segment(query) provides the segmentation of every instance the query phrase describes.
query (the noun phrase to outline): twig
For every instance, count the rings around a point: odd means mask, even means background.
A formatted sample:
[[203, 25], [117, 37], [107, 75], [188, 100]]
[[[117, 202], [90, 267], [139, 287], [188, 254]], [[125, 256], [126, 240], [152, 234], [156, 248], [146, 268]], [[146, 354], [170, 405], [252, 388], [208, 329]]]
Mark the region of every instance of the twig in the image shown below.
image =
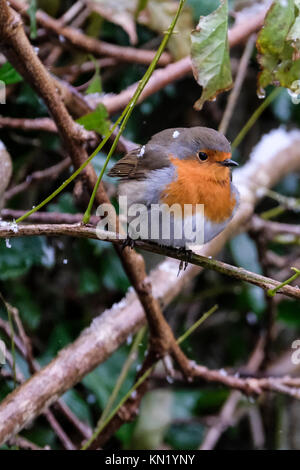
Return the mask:
[[[35, 223], [39, 223], [54, 224], [52, 223], [61, 224], [73, 224], [80, 223], [83, 217], [83, 213], [74, 214], [55, 212], [44, 212], [40, 211], [35, 213], [28, 217], [28, 221]], [[7, 220], [15, 220], [23, 216], [27, 211], [16, 210], [12, 209], [7, 209], [3, 208], [0, 213], [2, 219]], [[96, 216], [92, 216], [89, 224], [96, 225], [100, 220], [100, 218]]]
[[25, 131], [44, 131], [52, 133], [57, 133], [57, 128], [53, 120], [49, 118], [38, 118], [34, 119], [22, 118], [16, 118], [6, 117], [0, 116], [0, 128], [19, 129]]
[[23, 437], [19, 436], [15, 436], [11, 438], [10, 439], [8, 443], [9, 446], [15, 446], [22, 449], [27, 450], [41, 451], [42, 450], [49, 450], [50, 448], [44, 449], [38, 446], [32, 442]]
[[144, 326], [137, 334], [125, 363], [124, 363], [120, 374], [117, 380], [113, 390], [105, 407], [98, 422], [97, 427], [101, 427], [103, 423], [109, 414], [114, 403], [130, 369], [130, 368], [137, 357], [137, 351], [141, 342], [146, 331]]
[[[216, 422], [208, 431], [207, 431], [199, 450], [210, 450], [214, 448], [221, 436], [225, 431], [233, 422], [236, 409], [242, 397], [241, 392], [236, 391], [232, 391], [223, 406]], [[261, 337], [258, 341], [246, 367], [246, 372], [252, 373], [258, 370], [264, 358], [265, 337]]]
[[60, 440], [66, 450], [76, 450], [76, 447], [72, 442], [59, 423], [52, 412], [48, 410], [44, 412], [44, 413], [49, 423]]
[[[82, 448], [83, 450], [92, 449], [96, 449], [103, 445], [112, 434], [126, 421], [130, 420], [138, 408], [142, 397], [146, 390], [145, 384], [153, 371], [157, 361], [154, 357], [152, 363], [149, 363], [146, 356], [143, 366], [136, 382], [126, 394], [122, 398], [118, 404], [106, 418], [98, 424], [91, 438], [86, 442]], [[189, 335], [193, 333], [211, 314], [215, 312], [217, 307], [215, 306], [207, 312], [187, 331], [179, 338], [176, 341], [178, 345], [185, 341]], [[125, 413], [121, 410], [124, 409]]]
[[[0, 318], [0, 328], [4, 331], [8, 338], [13, 339], [14, 343], [28, 364], [31, 375], [40, 370], [39, 365], [34, 361], [31, 342], [25, 331], [17, 309], [8, 304], [7, 305], [16, 323], [20, 337], [15, 333], [12, 337], [10, 325]], [[55, 404], [58, 410], [61, 411], [80, 433], [85, 438], [89, 438], [91, 434], [91, 429], [79, 420], [62, 400], [60, 398]], [[56, 432], [57, 429], [62, 438], [65, 434], [60, 426], [53, 416], [53, 414], [50, 410], [49, 413], [45, 415], [51, 425], [54, 423]], [[69, 440], [64, 440], [63, 443], [71, 444]], [[20, 381], [24, 383], [24, 378]]]
[[55, 179], [65, 170], [70, 167], [71, 163], [71, 159], [69, 157], [57, 164], [44, 170], [37, 171], [32, 173], [32, 174], [27, 176], [25, 181], [21, 183], [6, 191], [4, 195], [4, 200], [6, 201], [10, 199], [16, 195], [27, 190], [31, 185], [37, 182], [50, 179]]
[[[36, 11], [36, 19], [39, 24], [48, 31], [55, 33], [58, 37], [62, 37], [66, 40], [66, 44], [68, 43], [75, 47], [95, 55], [99, 56], [103, 55], [112, 57], [121, 61], [145, 64], [150, 64], [154, 57], [155, 52], [147, 50], [138, 49], [130, 47], [119, 46], [112, 44], [87, 36], [76, 29], [68, 26], [63, 26], [60, 21], [53, 18], [41, 10]], [[25, 3], [21, 3], [16, 0], [11, 0], [11, 4], [15, 10], [19, 12], [22, 16], [27, 17], [27, 11]], [[160, 61], [160, 65], [167, 65], [172, 59], [168, 53], [164, 53]], [[61, 46], [65, 46], [65, 42], [60, 42]]]
[[300, 237], [300, 226], [298, 225], [288, 224], [266, 220], [265, 220], [258, 216], [254, 215], [249, 223], [249, 228], [254, 232], [263, 232], [263, 236], [268, 240], [272, 240], [276, 236], [280, 234], [284, 234], [293, 235]]
[[288, 285], [298, 278], [300, 275], [300, 270], [296, 268], [292, 267], [290, 268], [296, 273], [290, 277], [286, 280], [281, 283], [277, 286], [273, 288], [268, 290], [267, 292], [270, 297], [274, 297], [278, 291], [284, 287], [284, 286]]
[[230, 120], [232, 116], [235, 107], [246, 75], [249, 61], [252, 53], [255, 42], [255, 35], [251, 35], [248, 40], [239, 64], [237, 75], [235, 81], [234, 86], [229, 96], [227, 103], [226, 108], [219, 126], [219, 131], [224, 134], [226, 134]]
[[[119, 245], [123, 243], [123, 238], [118, 238], [118, 234], [99, 230], [92, 226], [84, 226], [80, 224], [73, 225], [65, 224], [19, 225], [15, 232], [8, 222], [0, 225], [0, 238], [6, 239], [27, 236], [39, 236], [43, 235], [52, 236], [70, 236], [78, 238], [84, 238], [99, 239], [97, 235], [101, 235], [101, 240]], [[274, 289], [279, 293], [294, 298], [300, 298], [300, 289], [272, 279], [249, 271], [243, 268], [239, 268], [220, 261], [202, 256], [192, 252], [189, 257], [189, 262], [205, 269], [211, 269], [222, 274], [227, 275], [238, 280], [250, 283], [259, 287], [265, 290]], [[151, 242], [136, 240], [136, 246], [150, 252], [159, 254], [182, 261], [186, 261], [186, 254], [172, 247], [160, 246]]]

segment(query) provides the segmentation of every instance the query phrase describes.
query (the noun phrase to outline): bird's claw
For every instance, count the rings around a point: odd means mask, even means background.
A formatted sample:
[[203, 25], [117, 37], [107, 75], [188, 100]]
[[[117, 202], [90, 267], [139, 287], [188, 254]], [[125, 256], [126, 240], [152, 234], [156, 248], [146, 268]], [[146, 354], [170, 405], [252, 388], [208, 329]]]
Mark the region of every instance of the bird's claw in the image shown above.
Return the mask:
[[134, 240], [128, 235], [126, 239], [123, 241], [122, 246], [122, 250], [123, 250], [127, 247], [131, 248], [129, 249], [134, 249], [135, 245], [135, 240]]
[[180, 273], [183, 269], [185, 271], [188, 265], [191, 260], [192, 254], [193, 253], [192, 250], [187, 250], [184, 248], [179, 248], [178, 250], [178, 254], [182, 256], [183, 255], [184, 255], [184, 259], [180, 261], [180, 262], [178, 273], [178, 277]]

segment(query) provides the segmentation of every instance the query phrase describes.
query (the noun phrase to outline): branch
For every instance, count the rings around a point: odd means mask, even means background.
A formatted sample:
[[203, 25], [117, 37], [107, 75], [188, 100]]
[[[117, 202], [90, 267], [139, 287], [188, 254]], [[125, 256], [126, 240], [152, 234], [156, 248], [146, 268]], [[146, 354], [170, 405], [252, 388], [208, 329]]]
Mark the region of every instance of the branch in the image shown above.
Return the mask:
[[[30, 225], [21, 225], [15, 226], [5, 222], [0, 223], [0, 238], [5, 239], [22, 237], [27, 236], [69, 236], [79, 238], [99, 239], [96, 232], [96, 228], [91, 226], [86, 226], [79, 224], [75, 225], [71, 224], [52, 224]], [[236, 267], [223, 262], [199, 255], [195, 253], [191, 253], [189, 257], [189, 263], [206, 269], [210, 269], [233, 278], [255, 285], [265, 290], [276, 288], [282, 283], [272, 279], [249, 271], [245, 269]], [[137, 247], [147, 251], [169, 257], [184, 262], [186, 259], [186, 254], [172, 247], [164, 247], [150, 242], [137, 240], [135, 243]], [[113, 243], [121, 246], [124, 240], [116, 238], [118, 234], [99, 230], [97, 231], [100, 236], [100, 240]], [[278, 293], [294, 298], [300, 298], [300, 288], [287, 285], [279, 288]]]
[[8, 200], [20, 193], [25, 191], [34, 183], [39, 181], [55, 179], [64, 171], [71, 166], [71, 158], [67, 158], [59, 163], [55, 165], [44, 170], [37, 171], [32, 173], [32, 174], [27, 176], [25, 181], [7, 190], [4, 195], [4, 200]]
[[300, 226], [296, 225], [270, 221], [264, 219], [256, 215], [252, 217], [252, 218], [249, 224], [249, 229], [256, 233], [262, 232], [267, 239], [268, 240], [272, 240], [276, 235], [284, 234], [293, 235], [300, 238]]
[[[37, 10], [36, 15], [36, 19], [39, 24], [49, 32], [55, 33], [56, 36], [65, 39], [67, 45], [68, 43], [77, 48], [98, 56], [109, 56], [121, 61], [145, 64], [150, 64], [155, 56], [155, 51], [144, 50], [131, 47], [120, 46], [112, 44], [87, 36], [76, 29], [68, 26], [63, 26], [61, 22], [48, 15], [43, 10]], [[29, 6], [24, 3], [21, 3], [16, 0], [11, 0], [11, 4], [15, 10], [19, 12], [23, 17], [28, 18], [27, 10]], [[168, 53], [163, 53], [158, 65], [166, 65], [172, 60]], [[60, 45], [64, 46], [65, 42], [60, 41]]]

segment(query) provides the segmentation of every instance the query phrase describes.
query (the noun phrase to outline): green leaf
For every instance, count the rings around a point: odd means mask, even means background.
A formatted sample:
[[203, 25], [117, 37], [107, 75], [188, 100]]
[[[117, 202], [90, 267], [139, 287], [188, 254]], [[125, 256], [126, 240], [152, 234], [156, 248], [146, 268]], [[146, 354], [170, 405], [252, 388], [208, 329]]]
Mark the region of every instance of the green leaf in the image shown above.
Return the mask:
[[136, 0], [87, 0], [88, 6], [94, 11], [107, 20], [120, 26], [125, 30], [129, 37], [132, 44], [136, 44], [137, 40], [136, 27], [134, 19], [134, 15], [136, 7]]
[[97, 74], [97, 71], [86, 91], [86, 94], [101, 93], [102, 93], [102, 83], [101, 78], [98, 71], [98, 73]]
[[[178, 2], [170, 2], [167, 0], [149, 0], [145, 14], [139, 16], [139, 20], [140, 22], [156, 32], [160, 33], [164, 33], [168, 28], [175, 15], [178, 6]], [[176, 31], [172, 35], [168, 43], [168, 48], [175, 59], [176, 60], [180, 59], [190, 54], [190, 34], [194, 26], [192, 15], [192, 10], [188, 7], [184, 7], [180, 16], [176, 24]]]
[[193, 73], [196, 80], [203, 88], [201, 97], [194, 105], [195, 109], [200, 110], [206, 100], [214, 100], [217, 95], [221, 92], [230, 89], [232, 85], [232, 78], [231, 74], [228, 37], [228, 1], [224, 0], [221, 4], [219, 8], [209, 15], [204, 17], [201, 17], [196, 30], [192, 32], [191, 37], [192, 45], [191, 52]]
[[0, 80], [4, 82], [7, 85], [14, 84], [22, 81], [23, 79], [18, 73], [12, 66], [9, 62], [6, 62], [0, 69]]
[[100, 68], [97, 62], [92, 55], [90, 57], [93, 62], [95, 66], [95, 72], [94, 77], [93, 77], [89, 86], [86, 91], [86, 94], [101, 93], [102, 93], [102, 83], [100, 73]]
[[108, 114], [106, 109], [103, 104], [99, 104], [96, 109], [96, 110], [81, 117], [76, 122], [82, 125], [87, 130], [91, 131], [95, 131], [104, 136], [108, 133], [110, 127], [110, 123], [108, 119]]
[[37, 5], [37, 0], [31, 0], [30, 3], [30, 5], [27, 11], [30, 21], [30, 38], [32, 39], [36, 39], [37, 37], [37, 23], [36, 19]]
[[299, 43], [300, 39], [299, 6], [299, 1], [289, 0], [276, 0], [272, 5], [267, 14], [264, 25], [258, 36], [257, 42], [258, 56], [258, 61], [261, 67], [261, 71], [258, 81], [258, 92], [259, 96], [264, 96], [264, 90], [267, 85], [272, 84], [285, 87], [293, 91], [298, 88], [300, 73]]
[[300, 0], [294, 0], [295, 2], [295, 6], [297, 10], [296, 12], [296, 16], [295, 21], [288, 34], [287, 39], [292, 42], [293, 48], [294, 46], [296, 50], [299, 50], [300, 46]]

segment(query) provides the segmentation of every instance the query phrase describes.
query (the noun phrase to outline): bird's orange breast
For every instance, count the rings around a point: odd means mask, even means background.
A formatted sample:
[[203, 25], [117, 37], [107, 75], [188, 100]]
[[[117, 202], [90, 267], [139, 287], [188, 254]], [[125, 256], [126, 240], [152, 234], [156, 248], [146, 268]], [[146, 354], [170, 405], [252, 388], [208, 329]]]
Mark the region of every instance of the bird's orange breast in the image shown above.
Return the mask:
[[215, 223], [219, 223], [223, 222], [231, 216], [236, 204], [236, 198], [234, 194], [231, 190], [230, 181], [230, 173], [228, 169], [224, 167], [224, 175], [217, 175], [210, 166], [205, 167], [195, 160], [182, 160], [175, 158], [170, 159], [175, 166], [177, 171], [177, 179], [170, 183], [162, 193], [161, 202], [168, 204], [170, 206], [174, 204], [180, 204], [183, 209], [184, 204], [204, 204], [204, 213], [206, 218]]

